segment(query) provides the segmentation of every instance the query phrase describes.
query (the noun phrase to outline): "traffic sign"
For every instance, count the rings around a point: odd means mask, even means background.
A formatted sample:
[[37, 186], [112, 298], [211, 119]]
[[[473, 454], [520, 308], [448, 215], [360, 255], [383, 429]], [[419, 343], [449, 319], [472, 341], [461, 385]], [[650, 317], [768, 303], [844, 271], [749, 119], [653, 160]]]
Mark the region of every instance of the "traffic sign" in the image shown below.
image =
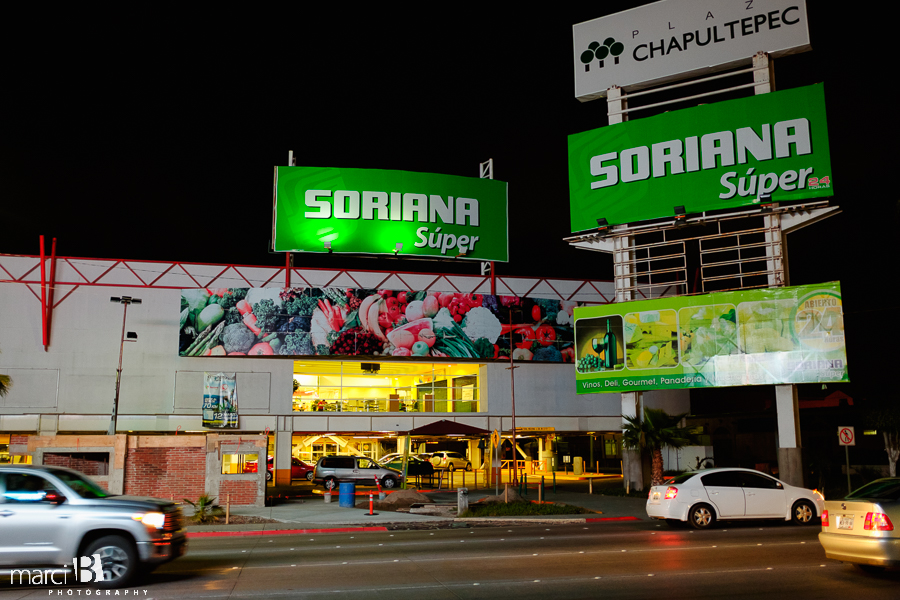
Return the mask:
[[839, 441], [839, 445], [844, 446], [855, 446], [855, 434], [854, 427], [850, 426], [843, 427], [839, 427], [838, 430]]
[[491, 441], [494, 446], [498, 445], [500, 440], [500, 436], [498, 430], [495, 429], [492, 434], [491, 437]]

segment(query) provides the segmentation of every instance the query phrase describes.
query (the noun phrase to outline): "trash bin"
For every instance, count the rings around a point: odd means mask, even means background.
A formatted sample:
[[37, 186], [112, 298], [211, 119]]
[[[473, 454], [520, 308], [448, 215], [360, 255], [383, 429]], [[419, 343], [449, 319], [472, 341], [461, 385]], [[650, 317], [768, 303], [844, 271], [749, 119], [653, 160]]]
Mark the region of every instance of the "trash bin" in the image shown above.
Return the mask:
[[355, 483], [349, 482], [340, 483], [339, 488], [339, 506], [351, 508], [355, 506]]
[[579, 476], [584, 473], [583, 462], [583, 457], [574, 457], [573, 470], [573, 474]]

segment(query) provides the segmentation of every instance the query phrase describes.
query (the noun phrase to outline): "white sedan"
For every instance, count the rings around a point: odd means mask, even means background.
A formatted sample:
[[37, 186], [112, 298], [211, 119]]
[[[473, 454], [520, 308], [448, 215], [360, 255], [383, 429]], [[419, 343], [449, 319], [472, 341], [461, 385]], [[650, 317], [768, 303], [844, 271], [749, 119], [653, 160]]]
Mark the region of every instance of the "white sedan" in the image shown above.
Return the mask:
[[685, 473], [660, 486], [653, 486], [650, 490], [646, 507], [649, 518], [665, 520], [672, 526], [688, 521], [694, 528], [703, 529], [711, 527], [716, 520], [759, 519], [780, 519], [806, 525], [814, 523], [824, 510], [824, 498], [819, 492], [789, 485], [775, 478], [754, 470], [737, 468], [715, 468], [706, 470]]

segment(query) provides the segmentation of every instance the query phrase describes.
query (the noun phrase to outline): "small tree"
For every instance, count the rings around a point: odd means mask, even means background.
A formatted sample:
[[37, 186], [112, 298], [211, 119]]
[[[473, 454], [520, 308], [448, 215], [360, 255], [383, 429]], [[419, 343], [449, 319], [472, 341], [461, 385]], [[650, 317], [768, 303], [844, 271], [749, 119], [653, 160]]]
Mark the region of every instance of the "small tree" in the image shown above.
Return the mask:
[[207, 494], [201, 494], [196, 503], [186, 498], [183, 500], [194, 507], [194, 514], [189, 518], [193, 521], [200, 524], [204, 524], [217, 521], [224, 512], [221, 507], [215, 504], [215, 498]]
[[645, 408], [643, 421], [638, 416], [630, 417], [623, 415], [625, 422], [623, 426], [623, 445], [627, 448], [651, 452], [651, 486], [657, 486], [663, 484], [663, 469], [662, 446], [668, 446], [674, 448], [679, 448], [688, 445], [690, 441], [683, 430], [677, 425], [687, 414], [671, 416], [661, 409]]

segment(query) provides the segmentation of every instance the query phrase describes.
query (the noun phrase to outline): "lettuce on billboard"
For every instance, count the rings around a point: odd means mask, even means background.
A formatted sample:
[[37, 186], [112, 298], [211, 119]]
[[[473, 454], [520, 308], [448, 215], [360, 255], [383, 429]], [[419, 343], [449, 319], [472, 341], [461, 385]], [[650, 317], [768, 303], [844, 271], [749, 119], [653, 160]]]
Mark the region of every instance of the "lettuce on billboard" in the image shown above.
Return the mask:
[[507, 205], [507, 183], [498, 180], [392, 170], [302, 167], [275, 167], [273, 246], [275, 251], [355, 253], [446, 257], [507, 262], [508, 258]]
[[340, 357], [349, 356], [428, 360], [476, 359], [482, 361], [511, 359], [544, 362], [575, 362], [573, 315], [577, 303], [550, 299], [459, 293], [429, 293], [424, 291], [355, 289], [351, 288], [224, 288], [181, 290], [179, 356], [307, 356]]
[[764, 196], [767, 202], [789, 202], [834, 195], [823, 88], [821, 84], [695, 107], [617, 124], [569, 136], [568, 145], [571, 227], [573, 233], [596, 229], [597, 219], [605, 218], [610, 225], [675, 216], [675, 206], [683, 206], [687, 214], [754, 205]]
[[574, 309], [577, 393], [620, 392], [643, 390], [849, 381], [848, 377], [840, 283], [717, 293], [700, 296], [675, 297]]

